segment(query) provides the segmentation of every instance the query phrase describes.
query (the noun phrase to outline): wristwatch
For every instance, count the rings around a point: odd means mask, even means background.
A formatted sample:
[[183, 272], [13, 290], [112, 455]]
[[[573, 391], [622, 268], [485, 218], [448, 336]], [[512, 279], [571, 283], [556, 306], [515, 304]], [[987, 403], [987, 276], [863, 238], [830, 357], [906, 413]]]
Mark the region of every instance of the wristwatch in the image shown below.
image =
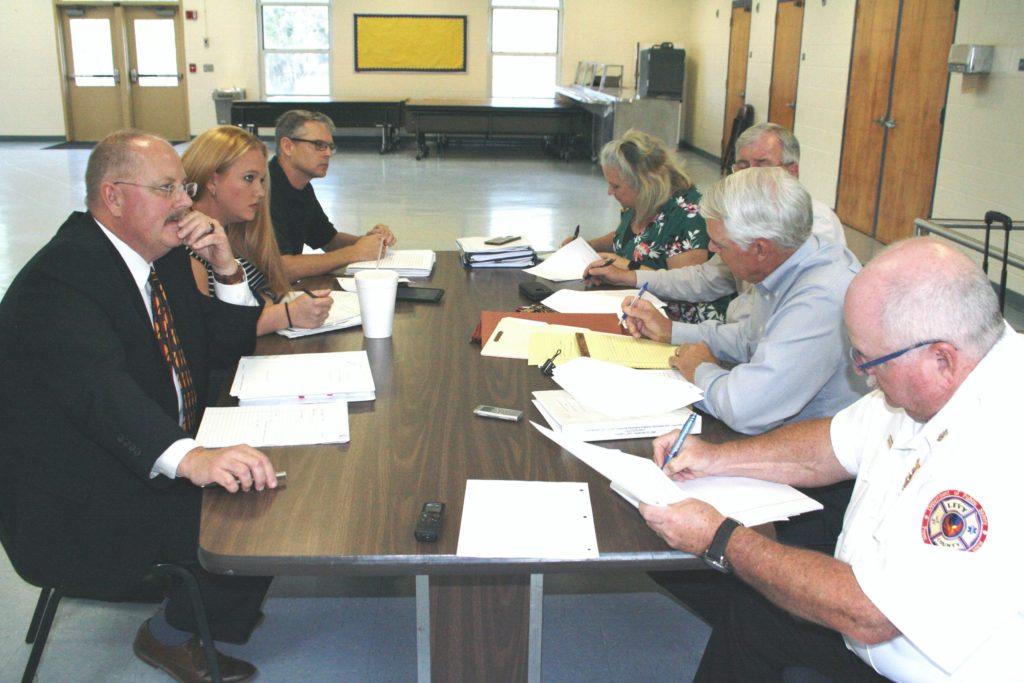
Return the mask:
[[735, 519], [727, 517], [720, 525], [715, 534], [711, 543], [705, 552], [702, 559], [711, 567], [723, 573], [731, 573], [732, 569], [725, 556], [726, 547], [732, 534], [736, 528], [743, 525]]
[[634, 260], [630, 260], [628, 264], [628, 269], [633, 271], [638, 270], [642, 267], [642, 262]]

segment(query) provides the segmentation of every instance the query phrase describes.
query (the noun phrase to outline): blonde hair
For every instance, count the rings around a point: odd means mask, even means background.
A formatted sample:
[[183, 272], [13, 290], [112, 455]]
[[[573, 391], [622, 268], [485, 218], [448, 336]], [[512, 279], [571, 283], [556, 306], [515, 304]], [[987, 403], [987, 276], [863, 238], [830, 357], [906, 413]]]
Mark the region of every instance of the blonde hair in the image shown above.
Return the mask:
[[655, 216], [662, 205], [678, 192], [689, 190], [694, 184], [683, 170], [676, 155], [658, 138], [630, 128], [622, 137], [606, 143], [601, 152], [601, 165], [615, 171], [622, 180], [637, 191], [637, 195], [634, 208], [636, 221], [646, 224]]
[[[268, 155], [267, 146], [255, 136], [236, 126], [222, 125], [208, 130], [196, 137], [181, 157], [188, 180], [198, 184], [195, 201], [202, 200], [207, 194], [207, 184], [215, 173], [225, 173], [236, 160], [253, 149], [259, 150], [266, 162]], [[289, 284], [270, 218], [269, 180], [266, 193], [260, 201], [260, 205], [253, 220], [224, 226], [232, 248], [236, 255], [247, 259], [266, 275], [269, 286], [278, 297], [289, 291]]]

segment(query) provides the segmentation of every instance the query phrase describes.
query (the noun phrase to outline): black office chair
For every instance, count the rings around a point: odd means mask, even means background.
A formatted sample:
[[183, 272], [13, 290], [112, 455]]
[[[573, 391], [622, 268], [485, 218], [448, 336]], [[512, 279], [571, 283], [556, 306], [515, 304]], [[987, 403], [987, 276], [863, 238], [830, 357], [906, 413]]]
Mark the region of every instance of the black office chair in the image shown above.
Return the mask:
[[[22, 679], [22, 683], [33, 683], [59, 603], [65, 594], [60, 586], [41, 586], [41, 592], [26, 635], [26, 643], [33, 645]], [[211, 677], [212, 683], [222, 683], [216, 653], [211, 635], [205, 609], [196, 579], [187, 569], [175, 564], [164, 563], [152, 566], [153, 575], [169, 581], [178, 580], [183, 581], [190, 598], [198, 626], [200, 638]], [[13, 540], [0, 519], [0, 540], [15, 570], [23, 580], [31, 584], [18, 568], [17, 559]], [[89, 596], [76, 594], [74, 597], [88, 598]]]
[[729, 138], [723, 151], [721, 159], [721, 175], [728, 175], [732, 170], [732, 166], [735, 162], [736, 142], [739, 137], [745, 130], [753, 125], [754, 117], [754, 108], [750, 105], [745, 104], [739, 108], [736, 115], [733, 120]]

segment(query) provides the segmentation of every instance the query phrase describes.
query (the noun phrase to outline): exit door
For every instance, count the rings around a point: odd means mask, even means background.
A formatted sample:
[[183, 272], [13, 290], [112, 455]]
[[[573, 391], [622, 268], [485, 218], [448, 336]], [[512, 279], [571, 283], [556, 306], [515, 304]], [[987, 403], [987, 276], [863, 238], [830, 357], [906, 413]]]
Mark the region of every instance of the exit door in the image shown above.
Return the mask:
[[184, 74], [182, 29], [177, 7], [102, 5], [60, 7], [64, 65], [67, 139], [78, 141], [94, 141], [117, 129], [131, 127], [160, 135], [170, 140], [187, 140], [190, 132]]

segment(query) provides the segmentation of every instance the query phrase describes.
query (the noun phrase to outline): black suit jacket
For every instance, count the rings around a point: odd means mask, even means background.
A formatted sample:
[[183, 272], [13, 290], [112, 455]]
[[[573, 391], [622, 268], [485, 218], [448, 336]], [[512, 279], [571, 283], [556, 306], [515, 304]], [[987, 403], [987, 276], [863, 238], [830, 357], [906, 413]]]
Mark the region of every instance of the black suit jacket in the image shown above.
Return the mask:
[[[186, 435], [178, 425], [177, 395], [169, 369], [158, 348], [142, 297], [121, 257], [89, 214], [75, 212], [17, 277], [0, 303], [0, 426], [3, 438], [0, 480], [0, 515], [14, 568], [30, 583], [62, 585], [71, 593], [102, 597], [129, 593], [151, 564], [157, 560], [194, 561], [201, 492], [187, 481], [148, 476], [155, 461], [170, 444]], [[186, 252], [178, 247], [154, 263], [167, 292], [175, 326], [191, 370], [200, 402], [206, 397], [209, 369], [230, 364], [254, 348], [256, 322], [261, 308], [234, 306], [198, 293]]]

